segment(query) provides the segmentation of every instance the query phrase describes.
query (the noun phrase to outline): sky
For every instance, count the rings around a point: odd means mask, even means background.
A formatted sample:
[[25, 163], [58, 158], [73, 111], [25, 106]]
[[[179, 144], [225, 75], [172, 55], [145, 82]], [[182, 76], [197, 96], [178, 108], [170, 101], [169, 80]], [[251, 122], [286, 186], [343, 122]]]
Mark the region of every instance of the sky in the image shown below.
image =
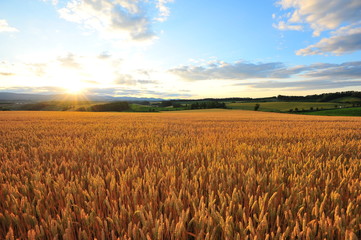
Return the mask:
[[341, 91], [361, 91], [361, 0], [258, 0], [250, 1], [228, 0], [221, 1], [187, 0], [2, 0], [0, 6], [0, 92], [55, 94], [64, 93], [141, 97], [157, 97], [169, 99], [183, 98], [264, 97], [280, 95], [305, 95]]

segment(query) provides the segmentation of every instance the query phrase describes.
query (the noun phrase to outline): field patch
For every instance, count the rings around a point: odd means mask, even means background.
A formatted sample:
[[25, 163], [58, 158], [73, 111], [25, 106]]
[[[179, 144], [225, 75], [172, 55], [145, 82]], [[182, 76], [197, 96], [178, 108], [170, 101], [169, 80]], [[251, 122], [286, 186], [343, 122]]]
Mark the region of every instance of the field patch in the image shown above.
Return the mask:
[[326, 110], [314, 112], [310, 112], [304, 113], [302, 113], [308, 115], [312, 115], [331, 116], [360, 116], [361, 118], [361, 107], [355, 107], [353, 108], [343, 108]]

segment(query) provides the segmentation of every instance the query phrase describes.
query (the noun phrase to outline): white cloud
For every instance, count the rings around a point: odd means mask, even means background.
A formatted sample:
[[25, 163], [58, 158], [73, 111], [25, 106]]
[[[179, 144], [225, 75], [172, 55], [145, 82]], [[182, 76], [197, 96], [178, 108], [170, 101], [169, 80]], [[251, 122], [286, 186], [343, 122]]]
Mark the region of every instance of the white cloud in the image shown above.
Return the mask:
[[173, 2], [173, 0], [158, 0], [156, 5], [159, 11], [159, 17], [155, 18], [159, 21], [164, 21], [169, 17], [170, 13], [169, 7], [167, 7], [167, 3]]
[[303, 26], [301, 25], [295, 25], [289, 24], [283, 21], [279, 21], [281, 22], [278, 22], [278, 24], [273, 24], [273, 27], [278, 29], [281, 30], [294, 30], [299, 31], [303, 30]]
[[153, 20], [151, 16], [155, 8], [158, 12], [154, 18], [156, 21], [163, 21], [168, 17], [170, 13], [169, 9], [166, 4], [171, 0], [158, 0], [154, 3], [146, 0], [77, 0], [72, 0], [63, 8], [59, 9], [60, 17], [66, 20], [80, 24], [89, 29], [97, 31], [104, 37], [110, 39], [116, 39], [136, 41], [141, 41], [154, 39], [156, 35], [152, 29]]
[[308, 27], [313, 30], [313, 36], [317, 37], [321, 35], [322, 32], [333, 30], [330, 37], [324, 38], [317, 43], [297, 51], [297, 55], [310, 55], [331, 53], [337, 55], [349, 53], [356, 51], [361, 50], [360, 36], [359, 32], [360, 28], [361, 14], [361, 0], [281, 0], [276, 3], [283, 9], [288, 12], [280, 17], [278, 23], [273, 26], [281, 30], [302, 30]]
[[307, 23], [314, 31], [314, 35], [318, 36], [322, 31], [335, 29], [344, 23], [349, 24], [354, 22], [360, 20], [361, 2], [360, 0], [281, 0], [276, 3], [284, 9], [292, 9], [290, 17], [287, 20], [288, 23]]
[[325, 38], [321, 39], [318, 43], [311, 45], [303, 49], [298, 50], [296, 53], [298, 55], [317, 55], [317, 54], [321, 55], [327, 53], [331, 53], [334, 55], [340, 55], [357, 51], [361, 49], [361, 26], [357, 28], [349, 28], [351, 27], [342, 28], [337, 31], [333, 32], [329, 38]]
[[10, 26], [9, 25], [7, 21], [3, 19], [0, 19], [0, 32], [18, 32], [18, 29], [15, 28]]

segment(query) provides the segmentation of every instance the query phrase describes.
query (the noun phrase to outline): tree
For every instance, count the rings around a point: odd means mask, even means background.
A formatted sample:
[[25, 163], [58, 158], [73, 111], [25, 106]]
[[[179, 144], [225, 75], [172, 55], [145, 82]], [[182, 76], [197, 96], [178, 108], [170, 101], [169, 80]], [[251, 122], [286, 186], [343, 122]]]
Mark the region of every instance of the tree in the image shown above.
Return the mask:
[[256, 110], [257, 112], [260, 107], [260, 104], [257, 103], [254, 108], [255, 112]]

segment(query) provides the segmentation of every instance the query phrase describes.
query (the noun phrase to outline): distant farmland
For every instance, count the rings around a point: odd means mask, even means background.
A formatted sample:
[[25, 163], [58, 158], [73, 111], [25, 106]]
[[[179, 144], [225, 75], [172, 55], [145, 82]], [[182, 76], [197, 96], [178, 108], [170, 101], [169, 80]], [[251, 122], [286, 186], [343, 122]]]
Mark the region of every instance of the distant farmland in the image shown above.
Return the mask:
[[259, 109], [260, 111], [273, 112], [287, 112], [291, 110], [295, 110], [296, 108], [300, 111], [305, 110], [310, 110], [311, 108], [315, 110], [318, 109], [328, 109], [335, 108], [335, 106], [338, 106], [349, 107], [353, 105], [349, 103], [320, 102], [249, 102], [239, 103], [235, 102], [237, 103], [229, 103], [228, 102], [227, 107], [234, 109], [249, 110], [254, 110], [255, 104], [260, 104], [260, 108]]
[[0, 239], [226, 239], [361, 239], [361, 118], [312, 116], [247, 111], [207, 110], [192, 111], [161, 113], [99, 113], [77, 112], [0, 112]]

